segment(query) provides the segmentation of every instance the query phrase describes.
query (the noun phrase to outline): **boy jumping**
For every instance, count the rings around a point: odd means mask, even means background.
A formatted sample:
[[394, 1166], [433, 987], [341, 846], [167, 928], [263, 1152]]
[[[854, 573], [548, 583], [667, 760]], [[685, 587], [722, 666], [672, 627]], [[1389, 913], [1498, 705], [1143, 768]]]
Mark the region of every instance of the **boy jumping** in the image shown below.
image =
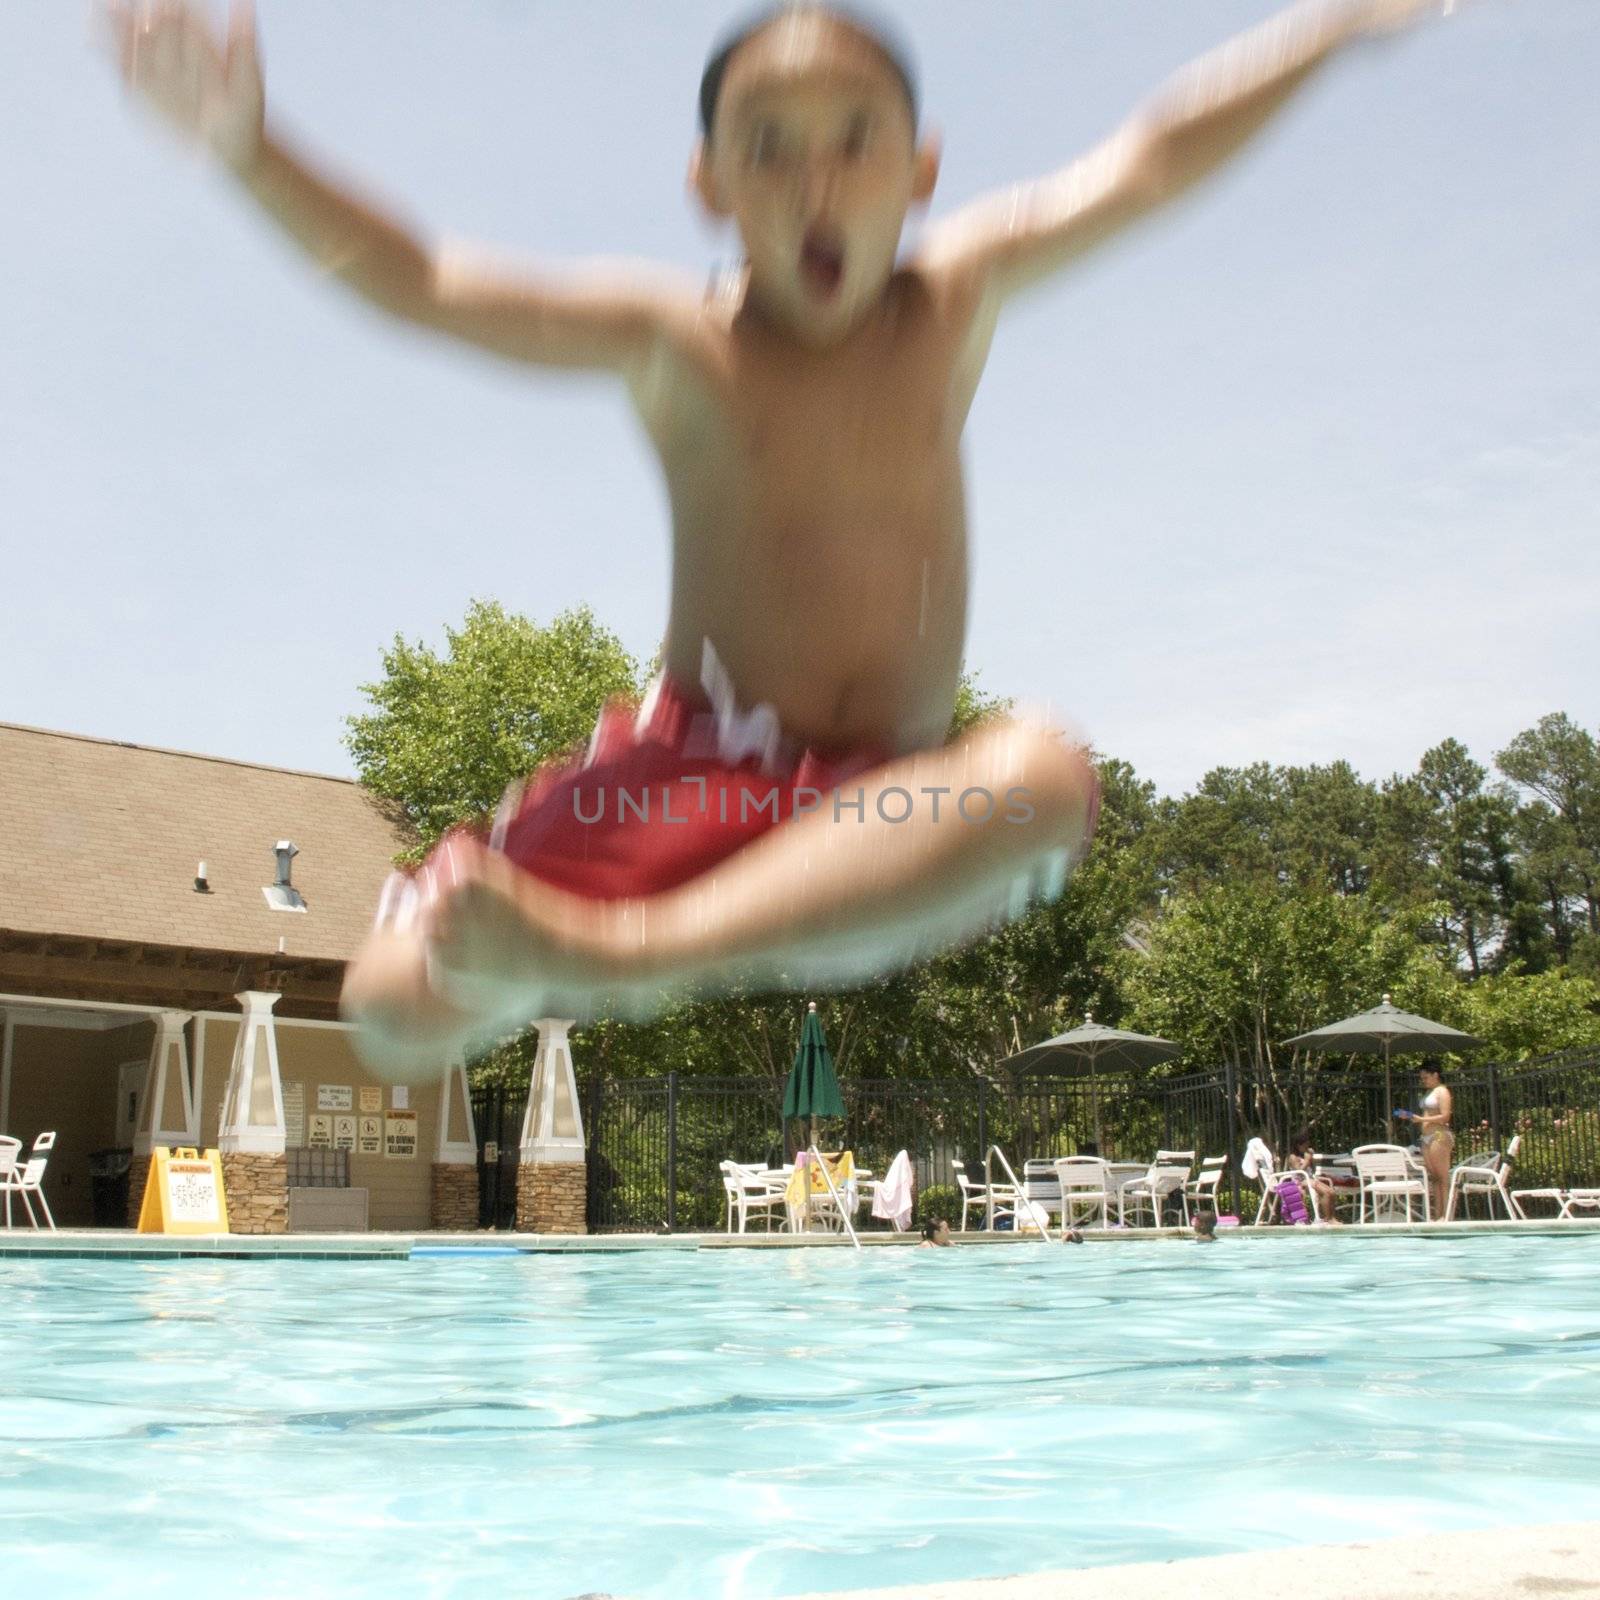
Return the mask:
[[915, 255], [898, 257], [906, 214], [933, 194], [939, 153], [919, 132], [916, 87], [904, 58], [874, 26], [824, 4], [781, 7], [738, 30], [705, 69], [690, 183], [707, 213], [735, 224], [745, 252], [741, 273], [711, 291], [667, 269], [505, 272], [424, 242], [394, 217], [320, 174], [267, 119], [252, 15], [236, 6], [224, 41], [184, 5], [118, 6], [110, 13], [125, 81], [186, 135], [204, 145], [313, 262], [390, 315], [533, 367], [604, 370], [620, 377], [664, 468], [672, 508], [672, 583], [661, 676], [639, 711], [608, 710], [585, 759], [512, 786], [489, 836], [450, 835], [415, 877], [393, 879], [344, 990], [370, 1060], [394, 1073], [435, 1069], [443, 1053], [486, 1026], [544, 1015], [647, 1014], [690, 985], [707, 994], [738, 980], [785, 986], [857, 979], [913, 961], [1056, 894], [1093, 833], [1098, 788], [1086, 754], [1050, 730], [1007, 721], [946, 743], [962, 664], [967, 605], [967, 533], [959, 441], [1002, 307], [1224, 164], [1338, 50], [1408, 22], [1439, 0], [1319, 0], [1285, 12], [1179, 74], [1107, 141], [1056, 174], [974, 203], [929, 229]]

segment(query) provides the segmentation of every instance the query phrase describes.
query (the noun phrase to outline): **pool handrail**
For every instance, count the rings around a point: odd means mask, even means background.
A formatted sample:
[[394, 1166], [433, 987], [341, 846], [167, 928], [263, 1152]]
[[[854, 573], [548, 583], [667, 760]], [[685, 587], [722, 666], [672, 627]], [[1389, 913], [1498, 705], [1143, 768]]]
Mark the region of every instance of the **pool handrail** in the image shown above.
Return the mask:
[[[858, 1251], [862, 1248], [847, 1211], [834, 1187], [829, 1170], [816, 1147], [812, 1145], [809, 1149], [809, 1153], [821, 1170], [828, 1191], [851, 1242]], [[810, 1199], [810, 1184], [808, 1176], [806, 1184], [807, 1210], [809, 1217]]]
[[1016, 1226], [1017, 1208], [1027, 1202], [1026, 1190], [1016, 1175], [1003, 1151], [995, 1144], [990, 1146], [985, 1156], [986, 1231], [994, 1231], [994, 1185], [992, 1179], [992, 1159], [997, 1155], [1010, 1181], [1014, 1198], [1013, 1215], [1013, 1225]]

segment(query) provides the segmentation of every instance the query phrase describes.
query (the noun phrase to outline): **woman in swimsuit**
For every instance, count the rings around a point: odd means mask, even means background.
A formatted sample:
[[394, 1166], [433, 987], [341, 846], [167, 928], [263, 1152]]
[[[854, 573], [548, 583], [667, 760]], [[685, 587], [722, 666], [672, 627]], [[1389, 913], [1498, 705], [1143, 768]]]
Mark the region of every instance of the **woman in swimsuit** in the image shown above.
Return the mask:
[[1419, 1070], [1420, 1081], [1426, 1091], [1421, 1114], [1408, 1118], [1421, 1129], [1422, 1158], [1427, 1172], [1430, 1194], [1430, 1215], [1435, 1219], [1443, 1219], [1455, 1139], [1451, 1127], [1453, 1105], [1451, 1091], [1442, 1083], [1442, 1072], [1436, 1063], [1424, 1063]]
[[1315, 1155], [1310, 1132], [1302, 1132], [1292, 1139], [1288, 1164], [1291, 1169], [1305, 1172], [1308, 1176], [1314, 1197], [1318, 1221], [1329, 1224], [1339, 1224], [1340, 1220], [1334, 1212], [1335, 1189], [1333, 1184], [1325, 1178], [1314, 1175]]

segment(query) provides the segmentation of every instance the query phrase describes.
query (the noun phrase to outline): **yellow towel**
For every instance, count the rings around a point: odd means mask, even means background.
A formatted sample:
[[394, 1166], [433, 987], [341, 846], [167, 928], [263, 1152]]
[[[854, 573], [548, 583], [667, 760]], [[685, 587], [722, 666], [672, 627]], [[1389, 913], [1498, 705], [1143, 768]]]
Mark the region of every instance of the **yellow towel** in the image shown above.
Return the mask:
[[[811, 1194], [826, 1193], [829, 1188], [822, 1169], [808, 1159], [804, 1166], [797, 1166], [788, 1183], [785, 1194], [786, 1204], [792, 1207], [804, 1207], [807, 1202], [807, 1176], [809, 1176]], [[853, 1152], [846, 1150], [833, 1157], [823, 1152], [822, 1158], [836, 1191], [842, 1192], [844, 1186], [854, 1175]]]

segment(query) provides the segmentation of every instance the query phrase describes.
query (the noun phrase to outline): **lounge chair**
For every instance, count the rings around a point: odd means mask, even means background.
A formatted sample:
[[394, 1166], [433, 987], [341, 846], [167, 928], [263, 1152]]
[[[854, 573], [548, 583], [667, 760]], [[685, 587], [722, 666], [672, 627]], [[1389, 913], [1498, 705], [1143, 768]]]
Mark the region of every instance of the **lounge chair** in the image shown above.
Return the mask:
[[1131, 1205], [1136, 1222], [1141, 1211], [1148, 1206], [1152, 1214], [1151, 1226], [1160, 1226], [1163, 1205], [1169, 1196], [1177, 1196], [1184, 1225], [1189, 1223], [1186, 1189], [1194, 1160], [1194, 1152], [1158, 1150], [1155, 1158], [1144, 1177], [1124, 1185], [1118, 1193], [1119, 1223], [1126, 1225], [1128, 1211]]
[[1491, 1151], [1470, 1156], [1451, 1170], [1444, 1221], [1454, 1220], [1458, 1203], [1465, 1209], [1465, 1202], [1470, 1195], [1485, 1196], [1489, 1218], [1493, 1218], [1495, 1196], [1504, 1203], [1508, 1220], [1517, 1220], [1519, 1212], [1511, 1197], [1509, 1183], [1520, 1146], [1521, 1135], [1516, 1135], [1504, 1153]]
[[1429, 1187], [1425, 1173], [1404, 1147], [1390, 1144], [1373, 1144], [1357, 1147], [1352, 1153], [1360, 1186], [1358, 1222], [1377, 1221], [1384, 1212], [1393, 1217], [1400, 1201], [1404, 1201], [1406, 1221], [1412, 1222], [1412, 1200], [1420, 1200], [1422, 1221], [1431, 1221]]
[[38, 1222], [33, 1210], [32, 1200], [37, 1198], [52, 1232], [56, 1227], [42, 1188], [42, 1181], [47, 1167], [49, 1154], [56, 1142], [56, 1132], [50, 1131], [37, 1135], [25, 1167], [17, 1165], [16, 1154], [20, 1149], [20, 1141], [8, 1138], [3, 1143], [14, 1146], [8, 1171], [0, 1154], [0, 1192], [4, 1192], [6, 1227], [11, 1227], [11, 1199], [14, 1194], [20, 1196], [32, 1227], [38, 1228]]
[[1600, 1188], [1567, 1188], [1549, 1187], [1511, 1191], [1510, 1197], [1519, 1220], [1537, 1220], [1528, 1218], [1523, 1203], [1529, 1200], [1549, 1201], [1557, 1206], [1556, 1220], [1577, 1220], [1578, 1211], [1589, 1211], [1600, 1215]]
[[776, 1214], [782, 1222], [785, 1215], [785, 1192], [789, 1174], [785, 1171], [768, 1169], [759, 1164], [746, 1165], [724, 1160], [720, 1165], [727, 1204], [727, 1233], [734, 1233], [735, 1214], [738, 1221], [737, 1233], [745, 1234], [749, 1217], [755, 1215], [765, 1217], [766, 1231], [771, 1232], [772, 1217]]

